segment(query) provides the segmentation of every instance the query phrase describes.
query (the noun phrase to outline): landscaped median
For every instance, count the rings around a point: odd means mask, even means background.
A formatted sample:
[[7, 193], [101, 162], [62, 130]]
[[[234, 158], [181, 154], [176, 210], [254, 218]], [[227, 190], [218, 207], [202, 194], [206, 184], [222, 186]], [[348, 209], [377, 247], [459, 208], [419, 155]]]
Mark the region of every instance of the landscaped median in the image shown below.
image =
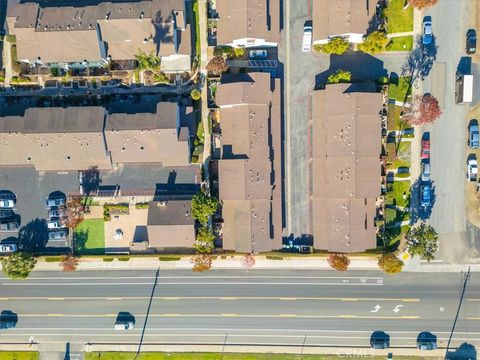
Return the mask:
[[39, 358], [39, 353], [34, 351], [0, 351], [0, 360], [38, 360]]

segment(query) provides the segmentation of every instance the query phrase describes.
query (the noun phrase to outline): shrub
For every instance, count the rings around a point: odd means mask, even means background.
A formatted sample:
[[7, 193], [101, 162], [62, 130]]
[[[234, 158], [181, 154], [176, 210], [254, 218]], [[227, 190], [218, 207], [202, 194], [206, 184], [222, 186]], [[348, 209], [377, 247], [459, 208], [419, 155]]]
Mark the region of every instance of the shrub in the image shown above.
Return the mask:
[[155, 73], [153, 76], [153, 78], [154, 82], [158, 83], [168, 83], [170, 82], [170, 78], [163, 72], [159, 72], [161, 73]]
[[364, 38], [364, 42], [358, 45], [358, 49], [363, 52], [373, 55], [384, 51], [387, 44], [389, 40], [384, 32], [380, 31], [374, 31]]
[[214, 242], [215, 236], [209, 228], [205, 227], [201, 227], [198, 231], [196, 238], [196, 240], [193, 246], [196, 250], [197, 252], [202, 253], [211, 253], [214, 248]]
[[328, 54], [333, 54], [340, 55], [344, 53], [349, 49], [350, 45], [350, 43], [345, 39], [341, 37], [336, 37], [329, 40], [328, 43], [324, 44], [315, 44], [312, 49], [316, 52], [322, 52]]
[[267, 254], [266, 259], [271, 260], [282, 260], [285, 259], [281, 256], [275, 255], [268, 255]]
[[218, 199], [214, 197], [211, 197], [202, 192], [200, 192], [193, 196], [192, 201], [192, 212], [191, 216], [202, 224], [207, 224], [209, 217], [215, 213], [217, 209], [218, 205]]
[[344, 70], [339, 69], [334, 73], [328, 76], [327, 81], [328, 84], [345, 83], [347, 83], [351, 81], [351, 72]]
[[29, 253], [21, 252], [17, 252], [1, 259], [2, 268], [4, 273], [10, 278], [14, 280], [19, 279], [24, 279], [28, 277], [30, 273], [34, 268], [36, 263], [36, 259]]
[[103, 260], [105, 262], [111, 262], [115, 259], [112, 257], [104, 257]]
[[148, 209], [149, 205], [149, 202], [142, 202], [140, 203], [136, 203], [135, 206], [136, 209]]
[[196, 101], [200, 100], [201, 96], [201, 93], [199, 89], [193, 89], [190, 94], [191, 98]]
[[159, 261], [177, 261], [181, 260], [181, 257], [179, 256], [160, 256], [159, 259]]
[[79, 261], [77, 257], [73, 256], [72, 254], [68, 254], [61, 257], [61, 264], [64, 272], [72, 272], [76, 271], [78, 264]]
[[130, 257], [118, 257], [117, 259], [120, 261], [129, 261], [130, 259]]
[[330, 266], [334, 269], [338, 271], [345, 271], [347, 270], [350, 263], [350, 261], [348, 257], [344, 254], [331, 254], [328, 258], [327, 260]]
[[223, 57], [217, 56], [210, 60], [206, 67], [206, 70], [210, 73], [214, 75], [219, 75], [225, 72], [229, 69], [229, 67], [226, 63]]
[[395, 274], [401, 272], [402, 269], [404, 264], [401, 260], [396, 257], [395, 254], [389, 253], [385, 254], [384, 254], [379, 258], [378, 263], [379, 268], [385, 271], [385, 273], [390, 274]]
[[247, 50], [243, 47], [235, 47], [233, 53], [234, 51], [234, 56], [238, 58], [239, 57], [243, 57], [245, 55], [246, 51]]
[[45, 257], [45, 261], [48, 262], [57, 262], [61, 261], [62, 257], [60, 256], [51, 256], [49, 257]]

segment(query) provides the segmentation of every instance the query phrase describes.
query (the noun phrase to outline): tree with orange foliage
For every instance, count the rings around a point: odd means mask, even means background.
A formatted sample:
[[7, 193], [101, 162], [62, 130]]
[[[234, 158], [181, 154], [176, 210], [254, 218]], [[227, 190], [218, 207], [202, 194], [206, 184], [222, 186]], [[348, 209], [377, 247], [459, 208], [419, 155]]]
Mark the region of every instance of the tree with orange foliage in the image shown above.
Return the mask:
[[347, 270], [350, 263], [350, 261], [348, 257], [344, 254], [331, 254], [328, 258], [328, 262], [330, 266], [334, 269], [338, 271], [345, 271]]
[[422, 96], [418, 95], [414, 97], [411, 105], [410, 109], [404, 108], [407, 109], [407, 113], [402, 115], [402, 119], [408, 121], [412, 125], [422, 125], [431, 124], [440, 117], [442, 113], [437, 99], [430, 94], [426, 94]]
[[76, 227], [83, 219], [84, 210], [84, 206], [80, 197], [69, 197], [66, 205], [61, 208], [63, 215], [61, 219], [62, 224], [67, 227], [72, 229]]
[[68, 255], [63, 255], [61, 258], [61, 264], [64, 272], [72, 272], [76, 271], [78, 264], [79, 261], [77, 257], [73, 256], [73, 254], [66, 254]]
[[243, 258], [242, 259], [242, 263], [244, 267], [248, 269], [252, 268], [255, 264], [255, 259], [254, 255], [250, 253], [251, 254], [245, 254]]
[[438, 0], [408, 0], [407, 8], [409, 4], [410, 5], [420, 10], [424, 8], [434, 6], [436, 3], [437, 5]]
[[194, 272], [201, 272], [205, 271], [210, 270], [212, 263], [212, 256], [209, 254], [204, 253], [202, 254], [198, 254], [191, 258], [191, 263], [195, 265], [193, 266], [192, 270]]

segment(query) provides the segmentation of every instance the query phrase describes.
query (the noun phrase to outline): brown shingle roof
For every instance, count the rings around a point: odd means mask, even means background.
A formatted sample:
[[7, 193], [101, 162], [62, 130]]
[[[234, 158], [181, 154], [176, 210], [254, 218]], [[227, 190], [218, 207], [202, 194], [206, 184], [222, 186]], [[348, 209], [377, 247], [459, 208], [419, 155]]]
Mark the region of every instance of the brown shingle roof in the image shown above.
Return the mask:
[[369, 26], [369, 22], [375, 15], [377, 0], [313, 0], [313, 41], [326, 39], [330, 36], [353, 33], [360, 34], [365, 34]]
[[263, 39], [270, 42], [278, 43], [280, 36], [280, 0], [216, 0], [216, 10], [219, 15], [219, 19], [217, 27], [217, 44], [230, 44], [235, 40], [249, 38]]
[[380, 181], [381, 121], [379, 114], [382, 103], [382, 95], [378, 93], [357, 92], [349, 93], [350, 84], [327, 85], [325, 90], [314, 91], [313, 101], [313, 193], [314, 239], [316, 248], [337, 252], [357, 252], [376, 247], [376, 231], [374, 223], [376, 197], [380, 196]]
[[171, 200], [163, 202], [155, 201], [149, 204], [147, 224], [148, 239], [150, 247], [159, 248], [175, 247], [179, 248], [184, 247], [192, 247], [195, 241], [195, 234], [194, 221], [191, 217], [191, 200]]
[[[249, 81], [218, 85], [217, 96], [221, 102], [220, 114], [222, 155], [219, 164], [220, 199], [223, 203], [222, 215], [224, 219], [223, 240], [223, 248], [243, 252], [263, 252], [280, 248], [282, 223], [280, 201], [281, 197], [280, 108], [280, 89], [278, 80], [274, 80], [275, 89], [272, 93], [270, 75], [265, 73], [251, 73]], [[238, 101], [239, 97], [250, 101]]]

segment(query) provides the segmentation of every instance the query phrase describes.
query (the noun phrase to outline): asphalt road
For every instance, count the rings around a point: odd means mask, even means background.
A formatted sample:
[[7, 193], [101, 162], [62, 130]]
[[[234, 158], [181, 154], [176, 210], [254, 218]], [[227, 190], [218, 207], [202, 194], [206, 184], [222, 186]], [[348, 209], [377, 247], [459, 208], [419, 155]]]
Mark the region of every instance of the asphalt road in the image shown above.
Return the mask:
[[[415, 347], [417, 334], [422, 331], [429, 331], [438, 337], [439, 346], [445, 347], [457, 312], [461, 291], [461, 274], [420, 274], [406, 273], [391, 277], [380, 276], [378, 272], [350, 272], [343, 274], [327, 271], [233, 271], [197, 274], [186, 271], [162, 271], [159, 275], [151, 303], [144, 339], [145, 343], [222, 343], [235, 344], [300, 345], [305, 340], [305, 345], [342, 346], [368, 346], [371, 333], [379, 329], [389, 334], [392, 347]], [[0, 311], [10, 310], [18, 315], [17, 328], [0, 331], [0, 342], [27, 342], [31, 336], [40, 344], [69, 342], [73, 343], [139, 343], [156, 275], [151, 271], [104, 271], [69, 274], [43, 272], [35, 273], [26, 281], [12, 281], [5, 278], [0, 278]], [[471, 277], [458, 318], [452, 345], [457, 346], [465, 342], [480, 346], [480, 274], [474, 273]], [[135, 329], [128, 331], [115, 331], [113, 326], [118, 312], [128, 312], [135, 317]]]
[[[468, 105], [455, 104], [454, 96], [455, 88], [455, 74], [461, 58], [465, 55], [465, 35], [470, 23], [471, 7], [472, 2], [465, 0], [456, 1], [439, 1], [437, 5], [426, 10], [424, 15], [432, 16], [433, 31], [438, 48], [436, 61], [441, 64], [445, 82], [444, 93], [436, 93], [435, 83], [442, 80], [434, 77], [434, 70], [423, 84], [423, 93], [430, 92], [439, 99], [443, 107], [443, 114], [433, 125], [425, 128], [431, 135], [431, 176], [435, 190], [434, 195], [435, 200], [429, 222], [439, 232], [440, 248], [437, 258], [450, 263], [468, 263], [474, 261], [479, 252], [475, 250], [475, 241], [476, 231], [467, 231], [466, 224], [465, 198], [466, 164], [467, 154], [465, 153]], [[451, 19], [455, 19], [456, 26], [444, 26], [451, 23]]]

